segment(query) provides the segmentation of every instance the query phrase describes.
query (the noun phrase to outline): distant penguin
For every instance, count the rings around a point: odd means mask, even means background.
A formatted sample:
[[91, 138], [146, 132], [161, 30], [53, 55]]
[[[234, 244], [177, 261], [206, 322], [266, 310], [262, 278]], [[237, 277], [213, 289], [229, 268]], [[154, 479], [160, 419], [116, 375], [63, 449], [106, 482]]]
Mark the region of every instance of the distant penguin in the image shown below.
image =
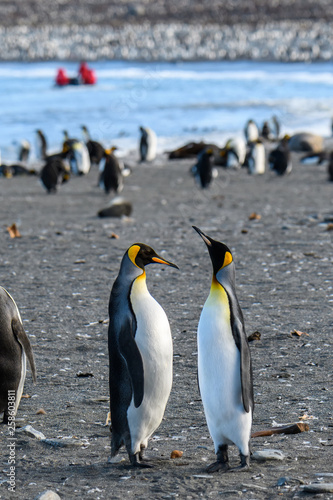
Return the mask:
[[266, 163], [265, 154], [265, 149], [263, 144], [259, 139], [252, 143], [251, 142], [250, 151], [247, 160], [248, 165], [249, 173], [254, 175], [265, 174], [265, 161]]
[[253, 410], [254, 406], [252, 373], [250, 351], [244, 325], [243, 317], [235, 291], [235, 267], [231, 251], [226, 245], [215, 240], [206, 235], [199, 229], [193, 226], [207, 246], [213, 267], [213, 277], [209, 295], [202, 310], [199, 322], [197, 338], [198, 346], [198, 382], [209, 431], [214, 443], [217, 461], [208, 466], [206, 470], [210, 473], [219, 471], [224, 472], [229, 471], [228, 445], [234, 444], [239, 448], [241, 463], [239, 469], [248, 469], [250, 457], [250, 440]]
[[197, 183], [199, 187], [204, 189], [209, 187], [214, 177], [213, 156], [213, 150], [210, 148], [206, 148], [198, 154], [198, 159], [196, 165], [192, 168], [192, 172]]
[[96, 165], [97, 167], [104, 156], [104, 147], [98, 142], [91, 139], [90, 136], [89, 132], [86, 126], [83, 125], [81, 128], [82, 128], [84, 140], [87, 147], [90, 159], [91, 165]]
[[[23, 391], [26, 374], [26, 358], [28, 358], [34, 383], [36, 380], [36, 371], [35, 364], [30, 342], [24, 330], [20, 314], [17, 306], [14, 300], [8, 292], [2, 287], [0, 287], [0, 385], [0, 413], [4, 412], [3, 423], [7, 424], [11, 417], [15, 417], [17, 411], [19, 406]], [[13, 399], [8, 391], [14, 391]], [[15, 402], [12, 408], [11, 402]]]
[[37, 159], [42, 160], [46, 159], [47, 155], [47, 141], [45, 136], [43, 132], [39, 129], [37, 130], [36, 131], [36, 138], [37, 142], [36, 147], [36, 153]]
[[113, 191], [113, 192], [118, 193], [122, 191], [123, 187], [123, 178], [121, 168], [118, 159], [114, 154], [116, 147], [112, 147], [111, 150], [105, 151], [104, 156], [101, 162], [99, 169], [99, 185], [101, 189], [104, 189], [107, 194]]
[[28, 161], [30, 153], [31, 147], [29, 141], [25, 140], [22, 140], [19, 146], [18, 156], [18, 160], [25, 163]]
[[245, 127], [244, 132], [245, 137], [248, 144], [255, 142], [259, 137], [259, 132], [258, 127], [254, 121], [255, 120], [249, 119]]
[[225, 162], [221, 165], [227, 168], [239, 168], [243, 166], [245, 161], [246, 155], [246, 144], [244, 140], [239, 137], [227, 140], [225, 147], [219, 152], [224, 158]]
[[63, 183], [69, 180], [70, 176], [70, 170], [69, 166], [65, 160], [59, 157], [55, 157], [48, 160], [42, 169], [40, 173], [40, 179], [43, 186], [47, 191], [49, 193], [56, 193], [58, 185]]
[[288, 145], [288, 140], [283, 138], [278, 147], [270, 152], [268, 157], [268, 161], [270, 169], [274, 171], [279, 175], [289, 174], [292, 170], [292, 166], [291, 157]]
[[148, 446], [148, 440], [161, 423], [172, 386], [172, 370], [173, 354], [172, 339], [168, 319], [163, 309], [150, 294], [147, 288], [145, 266], [152, 263], [164, 264], [177, 268], [177, 266], [158, 256], [152, 248], [142, 243], [135, 243], [124, 253], [118, 276], [112, 288], [109, 305], [109, 315], [110, 319], [108, 335], [109, 361], [110, 406], [112, 426], [111, 457], [116, 456], [122, 444], [126, 446], [130, 461], [133, 466], [150, 467], [142, 461], [143, 451]]
[[328, 170], [328, 180], [331, 182], [333, 182], [333, 150], [330, 154], [328, 165], [327, 172]]
[[263, 126], [261, 132], [261, 137], [266, 140], [270, 140], [272, 139], [272, 135], [270, 127], [268, 121], [265, 121], [263, 124]]
[[118, 197], [113, 198], [109, 204], [104, 208], [99, 211], [97, 215], [102, 218], [105, 217], [117, 217], [119, 218], [125, 216], [129, 216], [132, 212], [132, 203], [119, 196]]
[[82, 142], [74, 138], [69, 138], [67, 131], [64, 131], [63, 153], [67, 153], [67, 157], [70, 165], [71, 172], [75, 175], [85, 175], [89, 173], [91, 165], [90, 160], [89, 153], [86, 145]]
[[156, 157], [157, 140], [156, 135], [154, 131], [147, 127], [142, 127], [141, 125], [140, 130], [141, 134], [139, 147], [140, 153], [140, 162], [147, 161], [153, 161]]
[[274, 115], [271, 120], [272, 122], [273, 127], [273, 132], [275, 140], [278, 140], [280, 136], [281, 127], [278, 118]]

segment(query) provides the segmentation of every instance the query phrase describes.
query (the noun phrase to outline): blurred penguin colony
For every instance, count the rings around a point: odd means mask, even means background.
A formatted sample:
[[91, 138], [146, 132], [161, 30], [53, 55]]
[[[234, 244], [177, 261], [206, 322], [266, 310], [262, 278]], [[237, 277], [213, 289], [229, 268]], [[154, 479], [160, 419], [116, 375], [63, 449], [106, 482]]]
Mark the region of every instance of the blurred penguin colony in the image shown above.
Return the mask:
[[[280, 135], [280, 123], [275, 115], [259, 126], [254, 119], [249, 119], [245, 125], [244, 134], [229, 138], [223, 147], [213, 143], [199, 142], [189, 142], [178, 148], [164, 153], [170, 160], [193, 159], [194, 163], [189, 172], [199, 189], [207, 189], [218, 176], [219, 169], [247, 169], [248, 175], [262, 175], [269, 170], [278, 176], [290, 175], [293, 167], [293, 153], [301, 153], [300, 164], [314, 163], [327, 165], [327, 179], [333, 182], [333, 152], [325, 144], [324, 137], [310, 132], [301, 132], [290, 135]], [[157, 155], [157, 136], [150, 127], [139, 126], [137, 163], [127, 165], [117, 153], [117, 145], [106, 145], [91, 138], [88, 128], [83, 124], [81, 128], [82, 138], [71, 137], [67, 131], [63, 130], [63, 139], [58, 151], [48, 151], [47, 135], [40, 129], [36, 130], [36, 145], [34, 158], [31, 154], [31, 144], [23, 139], [19, 144], [16, 163], [0, 160], [0, 176], [8, 178], [24, 175], [38, 176], [47, 193], [56, 193], [60, 185], [75, 177], [88, 174], [91, 168], [98, 170], [98, 186], [107, 194], [114, 196], [122, 191], [125, 178], [131, 173], [131, 169], [145, 162], [154, 162]], [[128, 203], [124, 214], [116, 210], [117, 215], [129, 215]], [[108, 216], [104, 211], [102, 216]]]

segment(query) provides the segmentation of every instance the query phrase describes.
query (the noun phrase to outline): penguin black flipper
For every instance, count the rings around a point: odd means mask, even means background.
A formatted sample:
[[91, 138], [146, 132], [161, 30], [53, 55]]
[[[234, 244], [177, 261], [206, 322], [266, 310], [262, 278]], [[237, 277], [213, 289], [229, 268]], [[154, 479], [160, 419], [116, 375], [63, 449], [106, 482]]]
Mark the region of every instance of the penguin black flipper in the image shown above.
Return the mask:
[[132, 318], [127, 318], [126, 322], [122, 326], [119, 337], [119, 343], [120, 351], [126, 362], [130, 378], [134, 397], [134, 404], [137, 409], [141, 405], [144, 395], [144, 370], [142, 357], [134, 338], [135, 330], [135, 326]]
[[253, 388], [251, 360], [249, 347], [245, 332], [244, 325], [238, 315], [237, 319], [233, 314], [232, 327], [232, 331], [235, 342], [240, 352], [240, 365], [241, 377], [242, 397], [244, 409], [247, 413], [252, 409], [253, 411], [254, 405]]
[[34, 383], [36, 383], [36, 370], [34, 358], [30, 342], [23, 327], [21, 323], [17, 318], [13, 318], [11, 324], [13, 333], [22, 347], [29, 361], [30, 366]]

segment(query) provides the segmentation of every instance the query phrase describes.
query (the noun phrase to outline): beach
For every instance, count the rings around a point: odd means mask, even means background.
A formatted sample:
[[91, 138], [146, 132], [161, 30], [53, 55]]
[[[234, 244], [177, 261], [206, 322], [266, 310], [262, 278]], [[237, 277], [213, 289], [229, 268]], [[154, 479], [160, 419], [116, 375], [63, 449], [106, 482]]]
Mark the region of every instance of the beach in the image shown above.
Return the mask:
[[[8, 429], [1, 427], [1, 498], [32, 499], [47, 488], [56, 491], [61, 498], [109, 499], [144, 498], [223, 498], [234, 499], [303, 498], [303, 486], [312, 483], [332, 483], [332, 419], [329, 392], [331, 386], [332, 232], [329, 225], [333, 221], [332, 184], [327, 181], [326, 165], [301, 165], [298, 154], [293, 152], [293, 170], [289, 176], [277, 177], [269, 170], [262, 176], [249, 176], [246, 170], [219, 170], [219, 175], [209, 190], [199, 190], [189, 172], [193, 160], [169, 160], [161, 153], [153, 163], [137, 164], [137, 151], [133, 151], [124, 159], [132, 168], [132, 174], [126, 178], [122, 196], [133, 203], [133, 214], [127, 219], [99, 219], [96, 214], [110, 199], [97, 188], [98, 171], [93, 168], [87, 176], [72, 178], [53, 195], [47, 195], [35, 177], [1, 179], [0, 188], [5, 207], [1, 212], [2, 284], [16, 301], [33, 348], [37, 369], [37, 384], [33, 385], [28, 369], [23, 398], [16, 419], [17, 427], [31, 426], [44, 434], [45, 442], [21, 432], [16, 433], [16, 496], [12, 496], [5, 481], [8, 470]], [[126, 452], [122, 450], [119, 463], [107, 463], [110, 452], [110, 432], [105, 423], [109, 408], [107, 332], [108, 328], [108, 300], [124, 251], [135, 242], [148, 243], [164, 258], [178, 264], [179, 270], [156, 265], [147, 267], [147, 284], [151, 293], [165, 309], [170, 321], [174, 347], [174, 382], [163, 421], [150, 440], [146, 455], [154, 467], [148, 471], [130, 468]], [[253, 432], [278, 424], [308, 422], [310, 431], [294, 435], [280, 435], [252, 439], [252, 452], [270, 449], [281, 451], [283, 459], [262, 462], [252, 459], [250, 472], [207, 475], [205, 468], [215, 457], [197, 385], [197, 358], [196, 331], [200, 313], [210, 288], [211, 266], [207, 250], [191, 225], [196, 225], [212, 237], [226, 243], [232, 251], [236, 268], [236, 287], [248, 335], [259, 330], [262, 339], [250, 343], [253, 364], [255, 404]], [[17, 223], [22, 238], [11, 239], [6, 227]], [[230, 465], [238, 465], [238, 452], [231, 446]], [[183, 451], [182, 458], [170, 459], [173, 450]], [[333, 498], [333, 493], [325, 493], [322, 498]]]

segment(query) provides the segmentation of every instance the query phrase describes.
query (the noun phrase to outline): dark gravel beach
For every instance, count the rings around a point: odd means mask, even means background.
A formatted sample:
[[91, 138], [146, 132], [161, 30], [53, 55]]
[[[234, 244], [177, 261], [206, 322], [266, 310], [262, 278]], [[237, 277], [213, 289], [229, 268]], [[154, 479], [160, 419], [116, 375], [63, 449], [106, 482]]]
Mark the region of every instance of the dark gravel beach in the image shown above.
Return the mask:
[[[249, 176], [246, 171], [219, 170], [219, 176], [209, 190], [199, 192], [188, 172], [192, 161], [169, 161], [162, 155], [152, 164], [137, 164], [134, 154], [127, 160], [134, 165], [132, 174], [125, 181], [123, 196], [133, 202], [133, 213], [130, 219], [100, 219], [95, 215], [109, 200], [97, 187], [97, 170], [62, 185], [56, 195], [47, 195], [35, 177], [1, 179], [1, 283], [15, 298], [34, 351], [38, 378], [34, 387], [28, 370], [24, 393], [31, 397], [22, 399], [16, 421], [17, 426], [30, 425], [52, 441], [42, 442], [23, 433], [16, 433], [16, 493], [11, 495], [5, 481], [8, 468], [8, 429], [1, 427], [0, 498], [32, 499], [47, 488], [56, 491], [62, 499], [193, 498], [263, 499], [304, 497], [303, 486], [312, 483], [332, 483], [332, 405], [331, 392], [332, 304], [332, 232], [328, 223], [333, 221], [332, 184], [327, 181], [326, 165], [301, 165], [294, 153], [294, 167], [290, 176], [278, 178], [270, 172], [258, 177]], [[125, 250], [137, 240], [148, 244], [164, 257], [178, 264], [180, 271], [162, 266], [148, 266], [147, 279], [148, 289], [164, 308], [170, 320], [174, 344], [174, 383], [164, 420], [150, 441], [146, 456], [155, 467], [148, 470], [133, 470], [124, 451], [119, 456], [125, 460], [115, 464], [107, 463], [110, 452], [110, 431], [105, 425], [108, 409], [107, 323], [109, 294]], [[204, 468], [215, 459], [197, 386], [196, 363], [196, 330], [200, 313], [210, 287], [211, 267], [206, 247], [190, 226], [198, 226], [212, 237], [223, 241], [232, 249], [236, 266], [237, 289], [248, 335], [259, 330], [262, 339], [249, 343], [253, 359], [255, 392], [254, 431], [270, 428], [273, 423], [308, 422], [311, 431], [295, 435], [281, 435], [252, 439], [252, 451], [275, 449], [285, 454], [283, 460], [259, 462], [252, 459], [250, 472], [207, 475]], [[16, 221], [22, 238], [11, 239], [6, 228]], [[183, 451], [183, 458], [169, 459], [174, 449]], [[235, 465], [239, 459], [233, 447], [230, 462]], [[323, 493], [318, 498], [333, 498], [333, 493]], [[290, 334], [294, 329], [305, 333], [299, 336]], [[250, 220], [252, 212], [259, 216]], [[115, 232], [120, 238], [110, 238]]]

